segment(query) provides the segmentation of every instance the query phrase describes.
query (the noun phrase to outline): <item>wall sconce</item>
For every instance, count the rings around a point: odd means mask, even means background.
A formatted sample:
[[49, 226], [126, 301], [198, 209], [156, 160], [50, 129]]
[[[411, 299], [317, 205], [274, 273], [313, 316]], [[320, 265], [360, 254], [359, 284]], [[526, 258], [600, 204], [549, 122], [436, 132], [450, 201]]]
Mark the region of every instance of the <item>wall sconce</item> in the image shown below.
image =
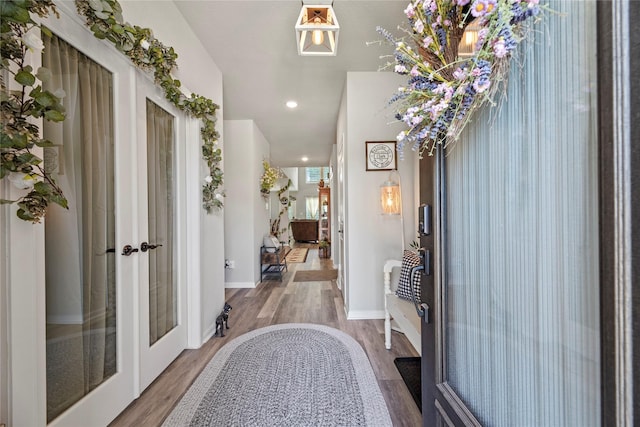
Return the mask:
[[466, 27], [458, 46], [458, 56], [462, 58], [466, 58], [470, 57], [474, 55], [476, 51], [476, 46], [478, 39], [478, 33], [481, 28], [476, 19], [470, 23]]
[[339, 25], [333, 9], [331, 5], [305, 5], [304, 2], [295, 26], [297, 42], [298, 54], [304, 56], [335, 56], [337, 52]]
[[387, 215], [401, 215], [401, 209], [402, 201], [401, 199], [400, 184], [390, 179], [382, 184], [380, 188], [380, 199], [382, 214]]

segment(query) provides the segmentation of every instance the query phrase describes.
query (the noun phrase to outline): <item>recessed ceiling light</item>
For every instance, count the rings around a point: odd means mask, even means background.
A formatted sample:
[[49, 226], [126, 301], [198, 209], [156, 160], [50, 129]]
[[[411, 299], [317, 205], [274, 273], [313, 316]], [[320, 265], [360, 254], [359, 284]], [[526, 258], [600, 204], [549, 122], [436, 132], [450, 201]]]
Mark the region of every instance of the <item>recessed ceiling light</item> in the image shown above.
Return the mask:
[[298, 105], [296, 101], [290, 100], [291, 101], [287, 101], [286, 104], [287, 107], [292, 109], [297, 107]]
[[308, 157], [305, 156], [300, 159], [304, 162], [307, 162], [309, 160]]

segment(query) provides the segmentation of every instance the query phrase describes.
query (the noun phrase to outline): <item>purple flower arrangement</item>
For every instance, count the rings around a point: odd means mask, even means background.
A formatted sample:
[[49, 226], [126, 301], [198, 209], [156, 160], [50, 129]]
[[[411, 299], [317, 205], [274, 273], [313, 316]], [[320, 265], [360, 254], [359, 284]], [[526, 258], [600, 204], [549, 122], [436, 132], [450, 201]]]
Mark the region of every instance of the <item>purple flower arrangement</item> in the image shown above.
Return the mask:
[[[408, 19], [407, 37], [398, 39], [384, 29], [378, 27], [378, 32], [395, 47], [393, 68], [396, 73], [408, 76], [407, 84], [399, 88], [389, 102], [397, 106], [396, 118], [408, 127], [397, 136], [399, 155], [407, 144], [422, 155], [425, 150], [431, 155], [437, 143], [445, 145], [457, 139], [473, 112], [485, 102], [491, 101], [501, 82], [505, 81], [511, 55], [525, 34], [524, 22], [539, 15], [541, 7], [538, 0], [412, 0], [404, 11]], [[458, 56], [458, 48], [467, 27], [472, 21], [477, 29], [477, 41], [472, 55], [465, 58]]]

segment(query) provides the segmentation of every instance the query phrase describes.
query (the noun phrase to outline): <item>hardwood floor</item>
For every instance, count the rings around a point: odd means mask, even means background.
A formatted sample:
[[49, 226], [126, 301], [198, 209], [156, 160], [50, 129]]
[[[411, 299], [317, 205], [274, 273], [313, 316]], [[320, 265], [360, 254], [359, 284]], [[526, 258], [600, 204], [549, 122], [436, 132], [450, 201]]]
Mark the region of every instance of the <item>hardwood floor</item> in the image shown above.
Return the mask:
[[318, 258], [317, 245], [310, 244], [306, 263], [289, 264], [289, 268], [282, 281], [264, 281], [254, 289], [227, 289], [226, 294], [227, 302], [233, 307], [229, 317], [230, 329], [225, 330], [225, 337], [213, 337], [198, 350], [186, 350], [109, 426], [115, 427], [126, 426], [159, 426], [214, 354], [228, 341], [249, 331], [274, 324], [287, 323], [315, 323], [337, 328], [349, 334], [361, 344], [369, 358], [388, 407], [394, 426], [418, 426], [422, 424], [420, 412], [395, 367], [393, 362], [395, 357], [418, 355], [403, 334], [393, 332], [393, 348], [387, 351], [384, 346], [383, 320], [346, 320], [342, 294], [334, 282], [292, 282], [296, 270], [314, 270], [332, 268], [331, 260]]

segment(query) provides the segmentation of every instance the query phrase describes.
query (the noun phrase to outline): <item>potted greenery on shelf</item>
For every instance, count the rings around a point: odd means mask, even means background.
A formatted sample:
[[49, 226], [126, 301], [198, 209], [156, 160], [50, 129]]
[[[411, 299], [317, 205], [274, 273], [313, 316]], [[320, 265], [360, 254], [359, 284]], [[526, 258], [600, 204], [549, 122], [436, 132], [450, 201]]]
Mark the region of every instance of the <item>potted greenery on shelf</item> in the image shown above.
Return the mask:
[[320, 258], [328, 258], [330, 255], [330, 243], [326, 238], [324, 239], [319, 241], [319, 246], [318, 244]]

